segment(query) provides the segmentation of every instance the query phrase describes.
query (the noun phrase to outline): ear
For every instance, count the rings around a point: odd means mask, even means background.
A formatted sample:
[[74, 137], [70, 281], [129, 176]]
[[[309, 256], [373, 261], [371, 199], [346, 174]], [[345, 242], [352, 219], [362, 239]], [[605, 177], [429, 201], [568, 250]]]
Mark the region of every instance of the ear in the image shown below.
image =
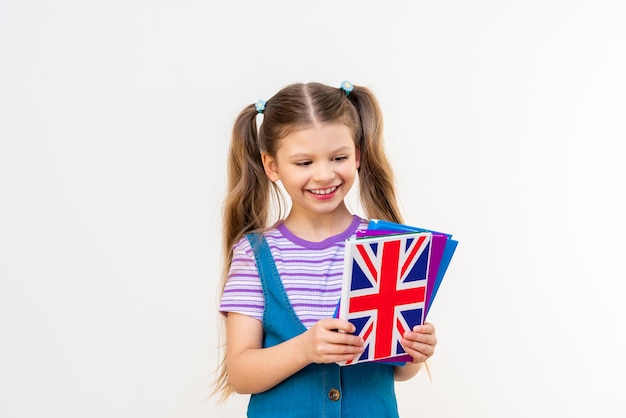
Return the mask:
[[275, 158], [264, 152], [261, 153], [262, 161], [266, 175], [273, 182], [279, 181], [278, 167]]
[[360, 149], [358, 148], [356, 148], [355, 152], [355, 156], [356, 168], [357, 170], [360, 166], [360, 157], [361, 157], [360, 153]]

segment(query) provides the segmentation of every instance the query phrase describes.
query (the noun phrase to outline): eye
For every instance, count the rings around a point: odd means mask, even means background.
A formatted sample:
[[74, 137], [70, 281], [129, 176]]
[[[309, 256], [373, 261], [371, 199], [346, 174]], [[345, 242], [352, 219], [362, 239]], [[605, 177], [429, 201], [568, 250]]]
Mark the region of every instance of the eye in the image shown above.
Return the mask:
[[342, 156], [338, 156], [333, 158], [333, 161], [338, 162], [345, 160], [347, 160], [349, 157], [346, 155]]
[[298, 166], [303, 166], [301, 167], [307, 166], [313, 163], [310, 161], [302, 161], [300, 162], [296, 162], [295, 165]]

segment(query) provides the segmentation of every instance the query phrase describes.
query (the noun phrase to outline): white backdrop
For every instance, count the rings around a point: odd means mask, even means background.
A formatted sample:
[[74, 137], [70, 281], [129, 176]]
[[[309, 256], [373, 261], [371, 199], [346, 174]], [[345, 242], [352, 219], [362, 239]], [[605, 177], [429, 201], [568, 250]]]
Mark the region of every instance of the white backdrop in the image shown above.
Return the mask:
[[402, 207], [408, 223], [453, 233], [461, 243], [429, 317], [438, 328], [439, 346], [431, 362], [432, 382], [424, 375], [396, 386], [403, 417], [625, 417], [623, 393], [626, 376], [623, 288], [625, 239], [624, 200], [626, 117], [626, 7], [622, 1], [316, 1], [191, 1], [117, 0], [104, 2], [0, 0], [0, 416], [9, 418], [128, 417], [179, 418], [243, 416], [247, 398], [239, 395], [221, 405], [207, 399], [217, 358], [217, 290], [220, 267], [220, 210], [225, 187], [225, 158], [232, 122], [241, 108], [295, 81], [320, 81], [337, 86], [344, 79], [373, 88], [380, 99], [386, 119], [386, 141], [397, 175]]

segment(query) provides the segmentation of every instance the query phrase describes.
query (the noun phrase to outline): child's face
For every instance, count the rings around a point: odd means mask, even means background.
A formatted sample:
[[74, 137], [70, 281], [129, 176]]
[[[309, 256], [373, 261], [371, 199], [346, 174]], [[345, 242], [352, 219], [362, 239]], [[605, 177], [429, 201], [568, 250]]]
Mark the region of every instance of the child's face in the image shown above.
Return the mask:
[[280, 180], [292, 201], [292, 213], [318, 216], [322, 214], [331, 214], [338, 210], [345, 210], [344, 199], [354, 183], [359, 165], [359, 156], [354, 144], [349, 127], [342, 124], [320, 124], [306, 129], [296, 130], [282, 139], [275, 158], [263, 153], [263, 161], [267, 175], [273, 181]]

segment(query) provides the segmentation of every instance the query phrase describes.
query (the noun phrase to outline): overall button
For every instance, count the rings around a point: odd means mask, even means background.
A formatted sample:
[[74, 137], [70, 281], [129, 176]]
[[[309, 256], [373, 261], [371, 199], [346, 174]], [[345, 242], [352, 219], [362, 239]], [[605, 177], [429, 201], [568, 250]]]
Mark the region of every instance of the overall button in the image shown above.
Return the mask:
[[332, 388], [328, 393], [328, 398], [332, 401], [334, 402], [339, 400], [341, 395], [340, 396], [340, 392], [338, 389]]

